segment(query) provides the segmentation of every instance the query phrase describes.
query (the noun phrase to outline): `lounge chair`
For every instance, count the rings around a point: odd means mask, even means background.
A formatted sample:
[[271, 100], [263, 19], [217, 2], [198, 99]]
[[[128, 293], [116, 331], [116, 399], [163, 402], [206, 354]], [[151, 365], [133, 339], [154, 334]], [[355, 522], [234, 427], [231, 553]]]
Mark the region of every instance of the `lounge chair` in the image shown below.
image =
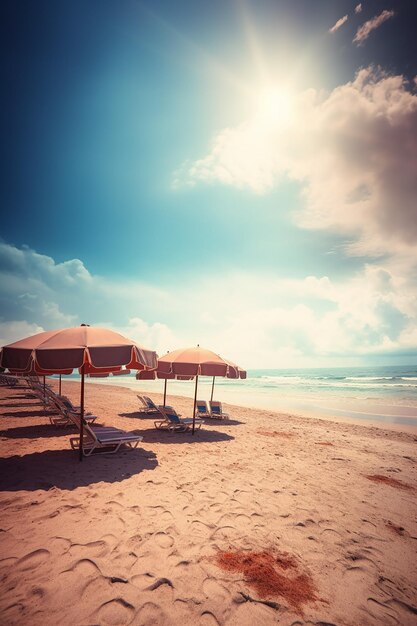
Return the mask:
[[214, 418], [220, 419], [224, 418], [228, 418], [229, 416], [228, 414], [223, 412], [222, 407], [222, 403], [217, 401], [210, 401], [210, 409], [211, 417]]
[[206, 401], [197, 400], [196, 405], [196, 410], [197, 408], [196, 416], [197, 414], [199, 418], [207, 417], [211, 417]]
[[141, 409], [143, 410], [141, 411], [149, 414], [153, 414], [160, 413], [158, 406], [147, 396], [143, 396], [137, 395], [138, 398], [142, 405]]
[[[57, 395], [58, 402], [62, 404], [64, 408], [68, 411], [76, 413], [80, 413], [81, 409], [82, 408], [78, 405], [73, 405], [69, 398], [67, 396]], [[88, 415], [92, 415], [89, 412], [84, 414], [84, 416]]]
[[[122, 445], [126, 445], [132, 448], [136, 448], [139, 443], [143, 440], [143, 437], [132, 432], [128, 432], [112, 427], [94, 427], [85, 422], [83, 426], [83, 452], [84, 456], [90, 456], [94, 451], [99, 452], [116, 453]], [[70, 444], [73, 450], [79, 450], [80, 436], [70, 438]], [[76, 418], [72, 413], [72, 418], [80, 431], [81, 428], [80, 417]]]
[[[80, 408], [73, 405], [67, 397], [55, 395], [50, 397], [50, 400], [59, 414], [49, 415], [50, 423], [56, 426], [73, 426], [75, 420], [71, 419], [72, 415], [80, 416]], [[94, 423], [97, 417], [89, 412], [85, 412], [84, 417], [85, 421], [89, 423]]]
[[[167, 430], [173, 432], [175, 431], [182, 432], [188, 431], [192, 429], [193, 422], [193, 418], [181, 418], [173, 408], [169, 406], [159, 406], [158, 408], [164, 419], [159, 421], [154, 422], [156, 428], [160, 430]], [[204, 422], [200, 419], [196, 417], [195, 422], [195, 427], [199, 429]]]

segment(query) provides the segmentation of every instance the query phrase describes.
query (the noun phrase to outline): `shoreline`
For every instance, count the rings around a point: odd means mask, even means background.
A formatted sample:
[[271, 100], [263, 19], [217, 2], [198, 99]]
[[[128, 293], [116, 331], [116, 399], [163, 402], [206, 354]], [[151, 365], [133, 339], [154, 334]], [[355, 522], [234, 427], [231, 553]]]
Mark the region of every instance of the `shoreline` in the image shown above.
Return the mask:
[[[155, 417], [141, 414], [135, 392], [118, 380], [118, 385], [98, 384], [86, 385], [86, 409], [98, 416], [98, 424], [135, 432], [144, 436], [139, 448], [90, 457], [80, 463], [68, 444], [74, 430], [51, 426], [41, 404], [26, 387], [0, 389], [0, 504], [2, 511], [0, 572], [3, 590], [0, 600], [0, 620], [10, 626], [43, 626], [54, 623], [67, 626], [77, 623], [109, 625], [152, 624], [156, 626], [237, 626], [307, 623], [360, 624], [371, 626], [414, 626], [417, 607], [415, 548], [417, 544], [417, 436], [363, 424], [314, 419], [224, 403], [231, 419], [207, 421], [196, 434], [160, 432], [154, 428]], [[253, 585], [249, 573], [220, 567], [223, 557], [238, 565], [248, 559], [260, 576]], [[170, 401], [183, 416], [190, 416], [191, 398], [169, 395]], [[80, 384], [76, 380], [64, 382], [63, 393], [78, 405]], [[278, 584], [267, 587], [263, 563], [272, 564]], [[304, 593], [300, 581], [309, 580], [311, 594]], [[155, 403], [162, 403], [162, 393], [151, 392]], [[290, 598], [282, 594], [281, 586], [292, 589]]]
[[[380, 404], [370, 404], [371, 407], [380, 407], [386, 410], [386, 406], [397, 411], [397, 415], [392, 414], [371, 413], [367, 411], [358, 411], [352, 408], [344, 409], [337, 407], [328, 408], [300, 400], [287, 404], [285, 397], [278, 408], [274, 402], [251, 404], [247, 396], [244, 403], [236, 401], [237, 391], [233, 390], [233, 394], [224, 386], [217, 389], [217, 399], [223, 394], [223, 403], [243, 408], [249, 408], [256, 411], [261, 410], [272, 411], [278, 414], [293, 414], [305, 419], [321, 419], [331, 422], [346, 423], [379, 428], [402, 432], [417, 434], [417, 407], [384, 405]], [[122, 386], [132, 390], [141, 395], [164, 395], [161, 391], [161, 380], [157, 386], [144, 388], [149, 381], [132, 381], [110, 378], [108, 379], [88, 379], [88, 384], [101, 384], [118, 387]], [[180, 394], [177, 389], [171, 394], [168, 387], [167, 398], [167, 404], [169, 404], [169, 398], [193, 399], [193, 390], [189, 389], [187, 394]], [[204, 391], [199, 395], [199, 399], [203, 399], [209, 385], [205, 383]], [[321, 404], [326, 400], [326, 396], [322, 395]], [[247, 389], [245, 393], [248, 397], [251, 391]], [[356, 406], [361, 406], [359, 400]], [[334, 398], [329, 398], [330, 402]], [[339, 414], [342, 410], [344, 414]]]

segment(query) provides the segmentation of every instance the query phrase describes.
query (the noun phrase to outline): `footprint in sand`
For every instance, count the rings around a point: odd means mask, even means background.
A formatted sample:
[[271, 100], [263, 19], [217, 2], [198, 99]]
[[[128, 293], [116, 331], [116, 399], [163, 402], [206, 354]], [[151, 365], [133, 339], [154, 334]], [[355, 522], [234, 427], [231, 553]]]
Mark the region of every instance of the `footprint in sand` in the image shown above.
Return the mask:
[[110, 550], [110, 548], [106, 542], [102, 540], [97, 541], [84, 544], [72, 544], [69, 550], [70, 557], [78, 558], [93, 558], [102, 557], [108, 554]]
[[[54, 603], [62, 608], [72, 605], [82, 598], [87, 588], [93, 588], [97, 593], [97, 589], [105, 582], [105, 578], [96, 564], [92, 560], [84, 559], [76, 562], [72, 567], [61, 572], [53, 579], [54, 591], [53, 595], [54, 599]], [[70, 595], [67, 590], [71, 590]]]
[[123, 626], [131, 622], [134, 614], [134, 607], [129, 603], [120, 598], [117, 598], [104, 603], [92, 614], [97, 623], [104, 626]]
[[211, 531], [214, 526], [205, 523], [199, 520], [192, 520], [190, 528], [190, 535], [194, 537], [205, 537], [209, 535]]
[[14, 603], [1, 610], [2, 623], [7, 624], [23, 624], [22, 620], [25, 608], [22, 603]]
[[107, 505], [114, 508], [124, 509], [125, 507], [125, 506], [115, 500], [111, 500], [104, 503]]
[[322, 531], [321, 536], [326, 542], [337, 543], [341, 540], [341, 534], [337, 531], [331, 528], [326, 528]]
[[49, 550], [43, 549], [38, 549], [26, 555], [18, 560], [15, 566], [19, 571], [24, 571], [36, 568], [47, 561], [50, 555]]
[[70, 540], [63, 537], [54, 537], [49, 541], [48, 545], [51, 549], [52, 553], [62, 555], [66, 554], [69, 550], [72, 544]]
[[205, 595], [209, 598], [214, 599], [212, 598], [219, 599], [223, 603], [229, 600], [231, 595], [225, 586], [222, 585], [212, 578], [206, 578], [203, 582], [202, 588]]
[[167, 510], [164, 510], [158, 518], [160, 525], [171, 524], [174, 518], [171, 512]]
[[126, 544], [125, 544], [128, 549], [134, 551], [138, 551], [143, 541], [142, 536], [138, 534], [136, 534], [127, 539]]
[[242, 534], [233, 526], [224, 526], [215, 530], [211, 535], [210, 539], [218, 541], [223, 540], [233, 541], [239, 538]]
[[373, 598], [368, 598], [367, 602], [367, 606], [369, 614], [373, 617], [379, 621], [377, 622], [389, 626], [394, 626], [400, 623], [399, 622], [396, 613], [392, 608], [388, 607], [383, 603]]
[[137, 562], [138, 558], [134, 552], [129, 551], [125, 551], [115, 556], [112, 562], [115, 567], [117, 568], [121, 567], [123, 571], [131, 569], [133, 565]]
[[168, 622], [166, 615], [160, 606], [151, 602], [146, 602], [138, 611], [135, 619], [135, 623], [141, 626], [155, 626], [156, 623], [159, 626], [163, 626], [167, 624], [173, 622]]
[[204, 611], [201, 615], [199, 622], [198, 622], [200, 626], [220, 626], [220, 623], [212, 612], [208, 611]]
[[0, 569], [7, 568], [11, 568], [16, 561], [18, 561], [18, 558], [16, 557], [8, 557], [10, 558], [0, 559]]
[[154, 536], [156, 542], [160, 547], [165, 548], [170, 548], [174, 543], [174, 538], [166, 533], [162, 532], [157, 532]]

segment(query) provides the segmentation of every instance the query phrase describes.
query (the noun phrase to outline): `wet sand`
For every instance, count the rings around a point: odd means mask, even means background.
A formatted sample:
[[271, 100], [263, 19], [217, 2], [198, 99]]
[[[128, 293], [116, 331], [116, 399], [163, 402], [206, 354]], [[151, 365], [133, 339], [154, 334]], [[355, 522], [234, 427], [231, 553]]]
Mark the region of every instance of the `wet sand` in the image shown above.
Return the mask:
[[[41, 404], [25, 386], [14, 389], [1, 387], [0, 526], [0, 623], [10, 625], [72, 624], [89, 625], [239, 625], [268, 624], [411, 625], [417, 624], [417, 438], [416, 434], [226, 405], [231, 420], [209, 420], [195, 435], [155, 431], [153, 417], [141, 414], [134, 390], [95, 383], [87, 386], [86, 408], [100, 417], [100, 423], [139, 432], [144, 438], [138, 449], [91, 457], [80, 463], [68, 443], [73, 430], [51, 426]], [[190, 415], [192, 403], [189, 398], [169, 396], [170, 401], [184, 417]], [[65, 393], [78, 404], [79, 384], [66, 380]], [[152, 397], [158, 404], [163, 395], [152, 392]]]

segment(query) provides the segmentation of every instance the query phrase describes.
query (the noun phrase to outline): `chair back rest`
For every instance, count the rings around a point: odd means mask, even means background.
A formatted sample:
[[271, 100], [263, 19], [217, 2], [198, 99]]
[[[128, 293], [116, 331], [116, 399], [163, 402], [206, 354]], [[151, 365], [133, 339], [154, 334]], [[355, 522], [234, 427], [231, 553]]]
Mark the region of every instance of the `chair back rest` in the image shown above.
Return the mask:
[[145, 401], [148, 407], [153, 409], [157, 409], [157, 407], [153, 401], [147, 396], [143, 396], [143, 398]]
[[[81, 418], [79, 414], [68, 411], [65, 411], [65, 416], [72, 421], [77, 428], [80, 433], [81, 431]], [[83, 434], [96, 442], [98, 440], [96, 435], [93, 430], [85, 420], [83, 420]]]
[[72, 403], [69, 399], [69, 398], [65, 396], [61, 396], [59, 400], [66, 409], [70, 411], [74, 412], [74, 407]]
[[207, 401], [201, 401], [197, 400], [196, 406], [199, 413], [208, 413]]
[[174, 408], [170, 406], [159, 406], [158, 408], [159, 410], [167, 420], [173, 423], [178, 424], [180, 423], [180, 419]]
[[216, 401], [210, 401], [210, 408], [212, 413], [222, 414], [222, 406], [220, 402]]

